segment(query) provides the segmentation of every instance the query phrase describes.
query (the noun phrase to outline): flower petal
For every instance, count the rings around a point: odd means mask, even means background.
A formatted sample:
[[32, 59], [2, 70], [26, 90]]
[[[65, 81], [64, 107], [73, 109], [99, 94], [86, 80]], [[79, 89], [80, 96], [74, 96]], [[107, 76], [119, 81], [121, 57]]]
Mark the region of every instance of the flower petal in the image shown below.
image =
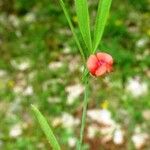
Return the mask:
[[100, 66], [96, 71], [95, 74], [97, 76], [101, 76], [106, 73], [107, 69], [105, 65]]
[[107, 64], [106, 67], [107, 67], [107, 71], [109, 74], [112, 70], [113, 72], [113, 68], [112, 65]]
[[98, 60], [96, 56], [94, 55], [92, 55], [88, 58], [87, 63], [87, 68], [89, 69], [90, 73], [94, 75], [96, 70], [98, 67]]
[[113, 64], [113, 60], [112, 56], [106, 53], [100, 52], [96, 54], [97, 57], [99, 61], [103, 61], [102, 60], [109, 64]]

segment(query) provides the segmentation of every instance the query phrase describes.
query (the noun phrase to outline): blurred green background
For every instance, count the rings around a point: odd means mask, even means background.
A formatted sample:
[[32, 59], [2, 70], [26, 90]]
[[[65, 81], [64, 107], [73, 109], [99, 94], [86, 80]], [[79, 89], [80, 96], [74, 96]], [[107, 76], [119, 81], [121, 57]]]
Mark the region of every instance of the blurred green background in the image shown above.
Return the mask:
[[[65, 17], [57, 0], [32, 0], [28, 1], [24, 0], [0, 0], [0, 150], [50, 150], [49, 144], [44, 136], [31, 111], [30, 105], [35, 104], [46, 117], [51, 125], [61, 145], [63, 150], [74, 149], [79, 136], [80, 120], [82, 111], [83, 93], [83, 87], [81, 78], [83, 67], [81, 59]], [[103, 78], [97, 79], [91, 78], [90, 83], [90, 91], [86, 132], [84, 140], [84, 149], [97, 150], [132, 150], [137, 149], [150, 150], [150, 95], [149, 91], [150, 85], [150, 0], [125, 0], [123, 1], [115, 0], [112, 4], [111, 10], [104, 35], [99, 49], [109, 53], [113, 56], [115, 62], [113, 73]], [[73, 23], [78, 33], [77, 18], [72, 0], [66, 0], [67, 7], [69, 8]], [[89, 0], [90, 13], [93, 22], [96, 11], [98, 1]]]

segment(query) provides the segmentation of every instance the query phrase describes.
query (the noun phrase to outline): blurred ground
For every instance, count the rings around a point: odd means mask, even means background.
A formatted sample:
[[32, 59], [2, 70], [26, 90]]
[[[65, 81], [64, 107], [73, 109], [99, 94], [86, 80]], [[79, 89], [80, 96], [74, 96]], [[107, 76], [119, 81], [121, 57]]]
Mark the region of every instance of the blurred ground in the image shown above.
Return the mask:
[[[35, 120], [30, 108], [30, 104], [35, 104], [47, 118], [51, 124], [57, 137], [64, 150], [74, 149], [79, 135], [80, 120], [82, 108], [83, 88], [81, 81], [81, 75], [83, 67], [81, 61], [78, 51], [64, 15], [59, 5], [58, 1], [54, 0], [32, 0], [28, 1], [24, 0], [0, 0], [0, 101], [0, 150], [50, 150], [49, 145]], [[114, 0], [112, 6], [110, 15], [103, 39], [99, 49], [108, 52], [113, 56], [115, 61], [114, 72], [105, 78], [95, 79], [91, 80], [88, 114], [84, 149], [97, 150], [132, 150], [136, 149], [145, 150], [150, 150], [150, 95], [149, 91], [150, 85], [150, 0], [123, 0], [125, 1]], [[73, 1], [67, 0], [67, 5], [70, 9], [75, 27], [77, 27], [77, 19], [74, 12]], [[91, 15], [92, 19], [96, 12], [97, 1], [89, 0]]]

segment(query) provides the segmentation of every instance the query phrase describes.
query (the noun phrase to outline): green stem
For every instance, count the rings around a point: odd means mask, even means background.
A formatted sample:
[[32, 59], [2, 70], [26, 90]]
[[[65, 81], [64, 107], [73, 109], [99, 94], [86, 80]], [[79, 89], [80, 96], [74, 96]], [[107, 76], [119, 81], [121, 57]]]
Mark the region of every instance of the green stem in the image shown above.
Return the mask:
[[81, 124], [80, 135], [80, 139], [78, 145], [77, 150], [81, 150], [82, 148], [82, 143], [83, 139], [84, 131], [86, 120], [86, 116], [88, 101], [88, 84], [89, 86], [88, 79], [89, 79], [87, 75], [84, 81], [85, 86], [84, 97], [83, 108], [82, 119]]

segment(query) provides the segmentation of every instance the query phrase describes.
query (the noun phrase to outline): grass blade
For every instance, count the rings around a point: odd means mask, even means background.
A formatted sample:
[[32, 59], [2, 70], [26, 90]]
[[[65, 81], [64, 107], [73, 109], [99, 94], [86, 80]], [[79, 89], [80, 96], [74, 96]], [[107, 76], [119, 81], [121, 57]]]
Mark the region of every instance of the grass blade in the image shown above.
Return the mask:
[[108, 16], [110, 7], [111, 5], [111, 1], [113, 0], [100, 0], [98, 6], [98, 10], [96, 20], [94, 31], [94, 41], [93, 48], [93, 52], [94, 54], [101, 40], [104, 30]]
[[89, 14], [88, 9], [88, 5], [87, 0], [75, 0], [76, 11], [78, 19], [78, 22], [80, 30], [81, 33], [84, 41], [90, 53], [92, 50], [92, 45], [91, 38], [90, 27]]
[[36, 116], [37, 119], [41, 127], [49, 142], [53, 149], [54, 150], [61, 150], [56, 138], [55, 137], [52, 130], [48, 124], [48, 123], [45, 118], [40, 112], [34, 105], [31, 105], [33, 111], [35, 116]]
[[85, 64], [85, 55], [82, 49], [81, 45], [77, 36], [73, 25], [68, 12], [64, 3], [63, 0], [59, 0], [59, 2], [64, 12], [65, 16], [67, 20], [71, 30], [76, 43], [79, 49], [79, 50]]

